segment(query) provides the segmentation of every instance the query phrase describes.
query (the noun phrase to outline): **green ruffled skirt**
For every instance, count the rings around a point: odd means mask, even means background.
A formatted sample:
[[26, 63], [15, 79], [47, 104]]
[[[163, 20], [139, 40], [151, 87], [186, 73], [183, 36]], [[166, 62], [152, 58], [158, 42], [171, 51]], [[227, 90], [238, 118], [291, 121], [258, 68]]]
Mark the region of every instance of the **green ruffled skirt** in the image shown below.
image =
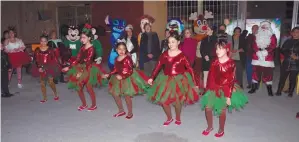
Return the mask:
[[108, 81], [106, 79], [102, 79], [102, 76], [105, 72], [103, 68], [101, 66], [94, 63], [87, 71], [86, 66], [85, 64], [79, 64], [75, 66], [72, 66], [70, 70], [67, 72], [67, 76], [69, 77], [68, 85], [67, 83], [69, 89], [73, 89], [77, 90], [84, 85], [88, 84], [94, 86], [102, 86], [106, 85]]
[[192, 104], [198, 101], [200, 97], [199, 92], [200, 94], [200, 91], [196, 86], [192, 79], [192, 76], [187, 72], [183, 73], [185, 74], [181, 74], [174, 76], [170, 76], [166, 75], [165, 76], [163, 72], [160, 72], [156, 79], [154, 81], [152, 86], [147, 90], [147, 94], [148, 100], [154, 103], [162, 105], [163, 104], [167, 105], [172, 104], [178, 101], [181, 103], [190, 104]]
[[239, 110], [245, 106], [248, 102], [248, 98], [245, 94], [243, 90], [241, 89], [239, 85], [235, 84], [234, 86], [235, 90], [232, 94], [231, 99], [231, 105], [229, 106], [227, 106], [226, 102], [226, 98], [222, 90], [219, 90], [220, 96], [221, 97], [216, 96], [216, 92], [214, 91], [209, 90], [202, 96], [201, 101], [201, 108], [204, 109], [207, 107], [212, 109], [216, 115], [220, 115], [223, 109], [224, 109], [227, 107], [230, 112], [234, 109], [238, 111]]
[[124, 79], [120, 80], [119, 81], [116, 77], [116, 75], [112, 75], [109, 81], [109, 83], [108, 90], [111, 95], [122, 96], [132, 96], [144, 93], [146, 88], [148, 87], [147, 82], [148, 78], [143, 72], [134, 69], [132, 75]]

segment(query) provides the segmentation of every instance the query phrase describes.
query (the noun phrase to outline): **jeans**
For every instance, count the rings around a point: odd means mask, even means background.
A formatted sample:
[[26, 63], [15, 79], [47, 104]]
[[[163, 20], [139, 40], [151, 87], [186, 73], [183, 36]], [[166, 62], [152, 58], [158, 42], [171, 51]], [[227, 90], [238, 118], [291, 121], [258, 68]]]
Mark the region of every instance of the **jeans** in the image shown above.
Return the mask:
[[246, 63], [246, 72], [248, 85], [251, 85], [252, 81], [252, 63], [251, 65], [252, 59], [248, 57], [247, 56]]

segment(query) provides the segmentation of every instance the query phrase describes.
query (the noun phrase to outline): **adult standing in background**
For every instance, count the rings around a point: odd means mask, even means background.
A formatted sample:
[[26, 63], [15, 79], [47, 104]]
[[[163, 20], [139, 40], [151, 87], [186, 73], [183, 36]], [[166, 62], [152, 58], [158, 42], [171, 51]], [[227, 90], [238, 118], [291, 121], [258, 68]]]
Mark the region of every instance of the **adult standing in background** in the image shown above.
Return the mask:
[[241, 36], [241, 29], [240, 27], [236, 27], [233, 32], [234, 32], [233, 34], [231, 50], [231, 57], [234, 61], [236, 65], [236, 77], [237, 81], [241, 88], [243, 88], [243, 60], [241, 59], [244, 59], [244, 45], [245, 39], [243, 40]]
[[131, 57], [133, 61], [134, 66], [136, 67], [137, 63], [137, 55], [138, 45], [138, 41], [136, 37], [134, 36], [133, 35], [133, 26], [129, 24], [129, 25], [126, 26], [125, 30], [126, 32], [124, 38], [125, 39], [128, 52], [128, 53]]
[[252, 33], [247, 36], [246, 39], [246, 44], [247, 44], [244, 49], [245, 49], [245, 53], [247, 54], [246, 57], [246, 68], [247, 84], [248, 82], [247, 87], [248, 89], [251, 88], [252, 82], [252, 59], [253, 51], [252, 47], [254, 42], [255, 35], [257, 34], [259, 28], [258, 25], [253, 25], [252, 28]]
[[[30, 63], [31, 59], [27, 52], [24, 52], [25, 48], [26, 48], [22, 40], [18, 38], [17, 37], [16, 29], [13, 27], [9, 27], [9, 38], [4, 41], [4, 45], [5, 47], [4, 49], [6, 53], [7, 53], [13, 69], [15, 68], [17, 69], [18, 87], [18, 88], [22, 88], [23, 87], [22, 82], [22, 66]], [[11, 80], [12, 72], [13, 71], [9, 71], [9, 80]]]
[[140, 69], [145, 71], [145, 73], [149, 75], [151, 73], [155, 66], [156, 62], [160, 55], [160, 45], [158, 36], [156, 32], [152, 32], [152, 28], [150, 24], [148, 23], [147, 22], [144, 26], [145, 32], [141, 35], [140, 49], [139, 53], [140, 51], [139, 65]]
[[210, 67], [211, 61], [213, 61], [216, 56], [216, 50], [215, 46], [217, 42], [217, 37], [214, 33], [212, 29], [208, 28], [208, 32], [207, 33], [208, 37], [207, 37], [201, 41], [201, 43], [200, 54], [201, 54], [203, 58], [202, 63], [202, 67], [204, 79], [204, 89], [206, 86], [207, 80]]
[[284, 57], [284, 59], [281, 66], [280, 73], [280, 78], [277, 92], [276, 93], [277, 96], [280, 96], [286, 80], [289, 75], [289, 85], [288, 96], [292, 98], [293, 94], [296, 84], [297, 77], [299, 70], [299, 27], [295, 27], [294, 29], [293, 27], [292, 33], [293, 37], [285, 42], [280, 50]]

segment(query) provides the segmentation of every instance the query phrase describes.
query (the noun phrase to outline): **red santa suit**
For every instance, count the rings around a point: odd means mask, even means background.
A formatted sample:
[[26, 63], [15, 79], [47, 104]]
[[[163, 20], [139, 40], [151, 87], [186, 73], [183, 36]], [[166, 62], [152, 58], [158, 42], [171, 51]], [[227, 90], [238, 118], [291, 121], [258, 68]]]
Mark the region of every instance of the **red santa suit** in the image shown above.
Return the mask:
[[264, 83], [267, 84], [268, 93], [271, 97], [273, 95], [272, 90], [273, 70], [275, 66], [274, 63], [274, 55], [275, 49], [277, 45], [277, 40], [271, 29], [271, 23], [267, 21], [261, 23], [260, 29], [257, 34], [254, 38], [253, 48], [254, 52], [252, 57], [253, 73], [252, 78], [253, 86], [249, 93], [254, 93], [257, 89], [257, 87], [260, 77]]

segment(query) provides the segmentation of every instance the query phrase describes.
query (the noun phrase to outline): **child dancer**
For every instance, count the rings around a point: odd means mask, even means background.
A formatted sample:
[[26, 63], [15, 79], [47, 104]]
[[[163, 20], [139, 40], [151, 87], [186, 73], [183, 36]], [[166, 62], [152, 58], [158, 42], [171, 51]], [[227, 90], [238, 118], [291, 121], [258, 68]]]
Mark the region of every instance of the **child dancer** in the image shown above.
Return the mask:
[[59, 98], [57, 94], [56, 87], [54, 82], [54, 78], [60, 75], [60, 68], [58, 60], [55, 54], [55, 51], [48, 46], [48, 37], [44, 35], [43, 34], [40, 38], [40, 47], [35, 50], [34, 53], [34, 60], [35, 64], [33, 64], [32, 71], [32, 75], [35, 76], [39, 76], [40, 78], [41, 89], [43, 97], [43, 100], [40, 101], [40, 103], [44, 103], [47, 101], [46, 88], [46, 80], [54, 93], [54, 100], [58, 102]]
[[95, 94], [93, 90], [93, 87], [98, 84], [100, 85], [104, 85], [105, 84], [104, 80], [101, 79], [101, 75], [102, 77], [104, 71], [100, 68], [101, 67], [96, 65], [94, 61], [95, 55], [95, 49], [91, 43], [91, 41], [93, 37], [91, 30], [91, 26], [87, 24], [86, 23], [83, 29], [82, 28], [81, 41], [83, 44], [77, 56], [75, 61], [73, 61], [71, 65], [71, 69], [69, 71], [69, 67], [67, 67], [63, 68], [63, 71], [68, 71], [69, 80], [68, 85], [69, 88], [77, 90], [82, 103], [82, 105], [78, 107], [78, 110], [81, 111], [87, 108], [88, 106], [86, 103], [85, 97], [83, 91], [83, 87], [86, 86], [87, 90], [90, 95], [92, 102], [92, 104], [90, 108], [88, 108], [88, 111], [92, 111], [96, 109], [97, 109], [96, 103], [96, 99]]
[[219, 41], [216, 45], [216, 52], [218, 59], [214, 60], [211, 65], [208, 75], [208, 79], [206, 88], [207, 92], [202, 96], [201, 101], [202, 109], [205, 109], [205, 113], [207, 121], [208, 127], [201, 133], [206, 136], [213, 130], [213, 119], [212, 110], [219, 116], [219, 127], [220, 127], [218, 131], [215, 135], [215, 137], [222, 137], [224, 134], [224, 128], [226, 117], [226, 111], [227, 105], [230, 112], [233, 109], [239, 110], [239, 109], [244, 107], [248, 100], [247, 96], [245, 96], [239, 85], [236, 84], [235, 77], [236, 66], [233, 60], [229, 58], [228, 53], [230, 50], [230, 45], [225, 42], [227, 41]]
[[107, 78], [111, 76], [111, 78], [109, 82], [109, 92], [113, 97], [118, 107], [119, 111], [118, 113], [113, 116], [115, 117], [119, 117], [125, 115], [126, 113], [123, 108], [121, 97], [122, 96], [124, 96], [126, 101], [128, 110], [128, 114], [125, 118], [130, 119], [133, 117], [132, 108], [132, 100], [131, 98], [135, 95], [143, 93], [146, 86], [147, 85], [145, 80], [149, 80], [148, 79], [143, 72], [137, 71], [134, 68], [133, 62], [130, 56], [127, 55], [128, 51], [126, 45], [125, 40], [121, 41], [119, 41], [119, 42], [116, 46], [116, 50], [119, 56], [116, 58], [115, 63], [114, 69], [109, 74], [105, 74], [102, 78]]
[[[181, 113], [182, 103], [192, 104], [199, 100], [199, 90], [197, 86], [199, 85], [196, 80], [193, 70], [189, 62], [184, 54], [178, 49], [180, 42], [179, 37], [177, 33], [172, 33], [168, 39], [169, 49], [163, 53], [160, 57], [156, 66], [152, 73], [148, 83], [153, 86], [148, 90], [147, 94], [149, 100], [155, 103], [162, 105], [167, 117], [167, 121], [165, 121], [163, 125], [166, 126], [170, 124], [173, 120], [172, 118], [171, 109], [170, 105], [174, 105], [176, 114], [176, 119], [175, 124], [180, 125], [181, 123], [181, 119], [180, 117]], [[159, 73], [162, 68], [163, 68], [163, 72]], [[156, 78], [157, 74], [159, 76]]]

